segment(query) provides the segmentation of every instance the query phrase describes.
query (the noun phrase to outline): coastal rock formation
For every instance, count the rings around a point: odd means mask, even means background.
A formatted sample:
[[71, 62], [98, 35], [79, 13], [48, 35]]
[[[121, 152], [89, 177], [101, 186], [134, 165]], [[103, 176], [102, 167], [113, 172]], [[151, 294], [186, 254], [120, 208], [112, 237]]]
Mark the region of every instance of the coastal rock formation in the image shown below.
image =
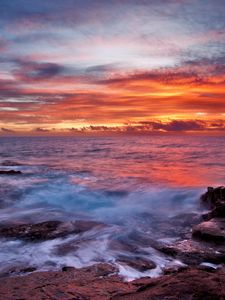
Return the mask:
[[158, 250], [181, 261], [189, 266], [197, 266], [204, 262], [208, 262], [216, 264], [225, 263], [225, 250], [223, 246], [217, 247], [208, 243], [193, 240], [189, 239], [190, 240], [184, 240], [178, 241], [168, 245], [162, 244], [158, 244], [157, 247]]
[[225, 274], [223, 269], [212, 272], [195, 268], [191, 268], [179, 271], [170, 275], [166, 275], [153, 279], [147, 277], [129, 282], [124, 282], [121, 277], [115, 274], [115, 269], [111, 266], [107, 264], [98, 264], [90, 267], [79, 269], [72, 269], [62, 272], [37, 272], [21, 277], [2, 278], [0, 282], [0, 294], [3, 300], [8, 300], [25, 299], [23, 300], [34, 299], [39, 300], [44, 299], [48, 300], [53, 299], [57, 300], [61, 299], [98, 300], [116, 300], [123, 299], [143, 300], [147, 299], [156, 300], [187, 300], [191, 299], [198, 300], [220, 300], [225, 298]]
[[[112, 249], [128, 251], [130, 255], [118, 255], [116, 263], [127, 266], [142, 272], [156, 268], [155, 263], [148, 259], [147, 252], [140, 256], [138, 244], [153, 248], [171, 258], [177, 259], [183, 263], [173, 266], [163, 268], [164, 275], [157, 278], [142, 278], [125, 283], [118, 273], [118, 267], [112, 264], [101, 263], [89, 267], [78, 269], [67, 265], [63, 266], [61, 271], [53, 272], [37, 272], [34, 266], [20, 266], [13, 268], [10, 272], [3, 274], [0, 283], [0, 294], [5, 300], [22, 299], [52, 299], [107, 300], [132, 299], [137, 300], [141, 299], [164, 300], [187, 300], [191, 299], [198, 300], [217, 300], [225, 299], [225, 218], [224, 214], [225, 200], [224, 187], [210, 188], [201, 198], [201, 203], [210, 210], [201, 217], [185, 214], [179, 220], [179, 216], [171, 217], [169, 230], [165, 229], [164, 233], [172, 236], [177, 223], [180, 238], [168, 243], [160, 238], [156, 239], [148, 236], [141, 236], [136, 232], [131, 232], [127, 241], [121, 238], [114, 241]], [[62, 237], [71, 234], [81, 233], [93, 229], [103, 228], [104, 224], [96, 222], [79, 220], [72, 222], [49, 221], [36, 224], [24, 224], [0, 227], [0, 237], [17, 238], [34, 242]], [[76, 248], [77, 244], [64, 243], [57, 250], [58, 255], [63, 254]], [[9, 277], [15, 275], [25, 275], [21, 277]], [[158, 223], [157, 226], [163, 227], [163, 223]]]
[[195, 237], [208, 241], [217, 242], [224, 242], [225, 240], [225, 218], [213, 218], [213, 219], [201, 223], [197, 225], [193, 228], [193, 237]]
[[213, 273], [197, 269], [187, 269], [168, 276], [167, 275], [154, 279], [150, 279], [143, 282], [142, 278], [132, 283], [137, 286], [136, 292], [125, 293], [115, 296], [110, 299], [115, 300], [140, 300], [138, 299], [145, 300], [182, 300], [187, 300], [191, 299], [198, 300], [219, 300], [224, 299], [225, 295], [225, 285], [224, 287], [225, 280], [224, 275], [224, 271], [221, 270], [217, 272]]
[[216, 188], [210, 187], [207, 188], [207, 192], [201, 196], [201, 200], [203, 204], [208, 206], [211, 209], [213, 209], [217, 207], [221, 204], [225, 203], [225, 187], [223, 186], [221, 186]]
[[217, 188], [209, 187], [207, 191], [201, 198], [202, 204], [212, 210], [202, 216], [205, 221], [193, 227], [193, 237], [208, 241], [211, 241], [215, 243], [225, 243], [225, 187], [222, 186]]
[[22, 299], [27, 300], [33, 299], [37, 300], [46, 299], [73, 299], [86, 300], [90, 299], [97, 300], [110, 299], [111, 297], [119, 292], [124, 293], [136, 290], [136, 287], [128, 283], [124, 283], [118, 275], [114, 275], [115, 270], [111, 265], [105, 264], [98, 264], [90, 267], [59, 272], [40, 272], [33, 273], [24, 277], [14, 277], [1, 279], [0, 284], [0, 294], [3, 300], [7, 300]]
[[95, 227], [100, 227], [104, 226], [104, 224], [92, 221], [76, 220], [78, 221], [71, 222], [49, 221], [44, 222], [35, 224], [24, 224], [8, 226], [2, 225], [0, 228], [0, 237], [14, 238], [32, 241], [36, 241], [54, 239], [59, 237], [63, 237], [67, 235], [72, 233], [76, 234], [84, 232], [89, 230]]

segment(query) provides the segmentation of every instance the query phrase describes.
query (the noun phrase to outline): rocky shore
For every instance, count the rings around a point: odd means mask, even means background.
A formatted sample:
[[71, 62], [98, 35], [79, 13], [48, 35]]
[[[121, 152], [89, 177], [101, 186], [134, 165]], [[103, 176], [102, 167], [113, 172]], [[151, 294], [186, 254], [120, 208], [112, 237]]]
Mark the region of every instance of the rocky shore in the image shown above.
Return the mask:
[[[170, 220], [175, 224], [172, 230], [180, 230], [182, 238], [169, 243], [160, 240], [148, 238], [140, 240], [138, 236], [133, 238], [172, 258], [177, 259], [183, 263], [178, 266], [164, 269], [162, 275], [157, 278], [144, 277], [130, 282], [125, 282], [118, 272], [117, 264], [100, 263], [89, 267], [78, 269], [68, 266], [64, 266], [61, 271], [53, 272], [38, 272], [34, 268], [26, 266], [9, 270], [1, 274], [0, 285], [0, 299], [78, 299], [169, 299], [196, 299], [216, 299], [221, 300], [225, 298], [225, 187], [219, 187], [215, 188], [209, 187], [207, 191], [200, 199], [200, 204], [205, 212], [201, 217], [190, 214]], [[72, 222], [49, 221], [36, 224], [0, 224], [0, 237], [9, 238], [15, 238], [32, 242], [37, 242], [41, 240], [47, 240], [87, 231], [93, 228], [103, 228], [104, 224], [91, 221], [78, 221]], [[132, 257], [122, 256], [118, 258], [120, 262], [142, 271], [156, 268], [155, 263], [150, 260], [145, 260], [137, 255]], [[66, 251], [66, 247], [71, 247], [71, 245], [63, 245], [61, 251]]]

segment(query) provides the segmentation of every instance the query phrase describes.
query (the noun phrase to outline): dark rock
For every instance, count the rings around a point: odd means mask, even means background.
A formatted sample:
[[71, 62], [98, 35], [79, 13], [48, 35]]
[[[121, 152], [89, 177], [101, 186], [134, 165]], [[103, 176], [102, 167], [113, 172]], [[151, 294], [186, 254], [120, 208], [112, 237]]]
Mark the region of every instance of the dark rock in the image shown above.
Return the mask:
[[213, 209], [220, 203], [224, 201], [225, 201], [225, 187], [223, 186], [221, 186], [216, 188], [210, 187], [208, 187], [207, 192], [201, 196], [201, 200], [203, 204], [207, 206], [208, 208]]
[[30, 273], [36, 271], [37, 269], [36, 267], [32, 266], [16, 265], [18, 266], [8, 267], [7, 269], [7, 267], [3, 270], [2, 270], [0, 274], [0, 278], [3, 277], [5, 277], [19, 275], [27, 273]]
[[147, 271], [147, 270], [156, 268], [156, 264], [153, 261], [145, 259], [146, 258], [140, 257], [124, 256], [120, 256], [117, 260], [118, 263], [121, 263], [129, 266], [130, 267], [135, 269], [141, 272]]
[[191, 240], [181, 240], [183, 241], [178, 241], [171, 244], [163, 244], [161, 243], [155, 244], [156, 248], [160, 251], [179, 260], [188, 265], [192, 266], [196, 266], [206, 261], [217, 264], [224, 263], [225, 261], [225, 247], [221, 246], [219, 247], [216, 245], [209, 245], [208, 243]]
[[35, 267], [26, 267], [26, 268], [19, 270], [23, 273], [28, 273], [33, 272], [37, 270]]
[[198, 268], [198, 269], [203, 270], [209, 272], [216, 272], [217, 269], [209, 265], [200, 265]]
[[0, 170], [0, 175], [19, 175], [23, 173], [21, 171], [9, 170]]
[[57, 244], [54, 250], [54, 253], [59, 256], [64, 256], [72, 252], [73, 252], [73, 253], [79, 249], [79, 246], [80, 242], [76, 240], [77, 241], [72, 241], [64, 243], [63, 242], [58, 245]]
[[84, 232], [89, 230], [95, 227], [100, 227], [104, 226], [104, 224], [91, 221], [85, 221], [79, 220], [72, 222], [48, 221], [36, 224], [27, 224], [8, 226], [0, 226], [0, 236], [2, 237], [22, 239], [33, 241], [45, 240], [58, 238], [59, 237], [63, 237], [69, 234], [76, 234]]
[[165, 275], [169, 275], [184, 271], [184, 270], [188, 269], [188, 266], [182, 265], [178, 265], [171, 267], [167, 267], [163, 269], [163, 274]]
[[168, 219], [168, 220], [164, 226], [167, 230], [171, 229], [170, 230], [172, 234], [168, 235], [165, 228], [165, 235], [166, 237], [170, 236], [173, 237], [177, 237], [181, 238], [186, 239], [191, 237], [191, 233], [192, 227], [202, 221], [202, 217], [198, 214], [192, 213], [182, 213], [184, 214], [179, 214], [173, 217]]
[[109, 248], [115, 250], [128, 252], [133, 253], [138, 253], [139, 251], [137, 243], [135, 243], [131, 240], [126, 238], [126, 237], [123, 239], [119, 237], [119, 238], [111, 240], [109, 243]]
[[63, 272], [74, 271], [75, 269], [75, 268], [70, 266], [66, 266], [62, 267], [62, 269]]
[[0, 236], [5, 237], [11, 237], [20, 239], [39, 240], [48, 239], [57, 237], [56, 229], [63, 223], [59, 221], [46, 221], [48, 222], [44, 222], [36, 224], [29, 224], [15, 225], [11, 227], [5, 227], [5, 226], [0, 228]]
[[222, 201], [215, 203], [215, 208], [213, 209], [208, 213], [203, 215], [203, 219], [206, 221], [207, 221], [213, 218], [225, 218], [225, 201]]
[[219, 242], [224, 242], [225, 240], [225, 218], [215, 218], [208, 221], [203, 222], [193, 227], [193, 237], [201, 239], [208, 241]]

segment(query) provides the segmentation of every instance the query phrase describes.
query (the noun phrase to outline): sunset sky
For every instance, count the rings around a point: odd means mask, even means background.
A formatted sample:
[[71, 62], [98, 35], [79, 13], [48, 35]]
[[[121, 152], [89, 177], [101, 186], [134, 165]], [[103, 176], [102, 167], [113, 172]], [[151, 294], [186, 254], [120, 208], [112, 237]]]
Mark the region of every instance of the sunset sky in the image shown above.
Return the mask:
[[217, 0], [75, 0], [0, 0], [0, 134], [21, 133], [74, 132], [78, 131], [173, 132], [225, 132], [225, 0]]

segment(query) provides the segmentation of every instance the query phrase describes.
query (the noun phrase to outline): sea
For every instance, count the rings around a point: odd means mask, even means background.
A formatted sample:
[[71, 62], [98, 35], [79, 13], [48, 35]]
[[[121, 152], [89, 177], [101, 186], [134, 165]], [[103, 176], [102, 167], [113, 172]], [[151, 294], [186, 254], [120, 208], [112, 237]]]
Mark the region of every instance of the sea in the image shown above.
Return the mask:
[[[101, 222], [105, 225], [80, 233], [45, 241], [25, 241], [14, 238], [0, 238], [0, 274], [13, 267], [22, 265], [34, 267], [39, 271], [60, 270], [64, 265], [80, 268], [103, 262], [114, 263], [119, 269], [122, 276], [128, 280], [145, 276], [158, 276], [165, 267], [183, 263], [159, 252], [146, 242], [147, 238], [159, 241], [169, 242], [179, 239], [179, 232], [169, 230], [170, 218], [181, 218], [187, 213], [202, 213], [198, 198], [210, 186], [220, 186], [225, 184], [225, 136], [199, 136], [183, 135], [157, 136], [143, 135], [131, 136], [65, 137], [0, 137], [0, 170], [18, 170], [23, 174], [12, 176], [0, 175], [0, 225], [9, 224], [31, 224], [52, 220], [67, 222], [81, 220]], [[118, 260], [122, 256], [149, 259], [156, 264], [156, 268], [142, 272]], [[62, 245], [71, 245], [64, 251], [58, 251]]]

